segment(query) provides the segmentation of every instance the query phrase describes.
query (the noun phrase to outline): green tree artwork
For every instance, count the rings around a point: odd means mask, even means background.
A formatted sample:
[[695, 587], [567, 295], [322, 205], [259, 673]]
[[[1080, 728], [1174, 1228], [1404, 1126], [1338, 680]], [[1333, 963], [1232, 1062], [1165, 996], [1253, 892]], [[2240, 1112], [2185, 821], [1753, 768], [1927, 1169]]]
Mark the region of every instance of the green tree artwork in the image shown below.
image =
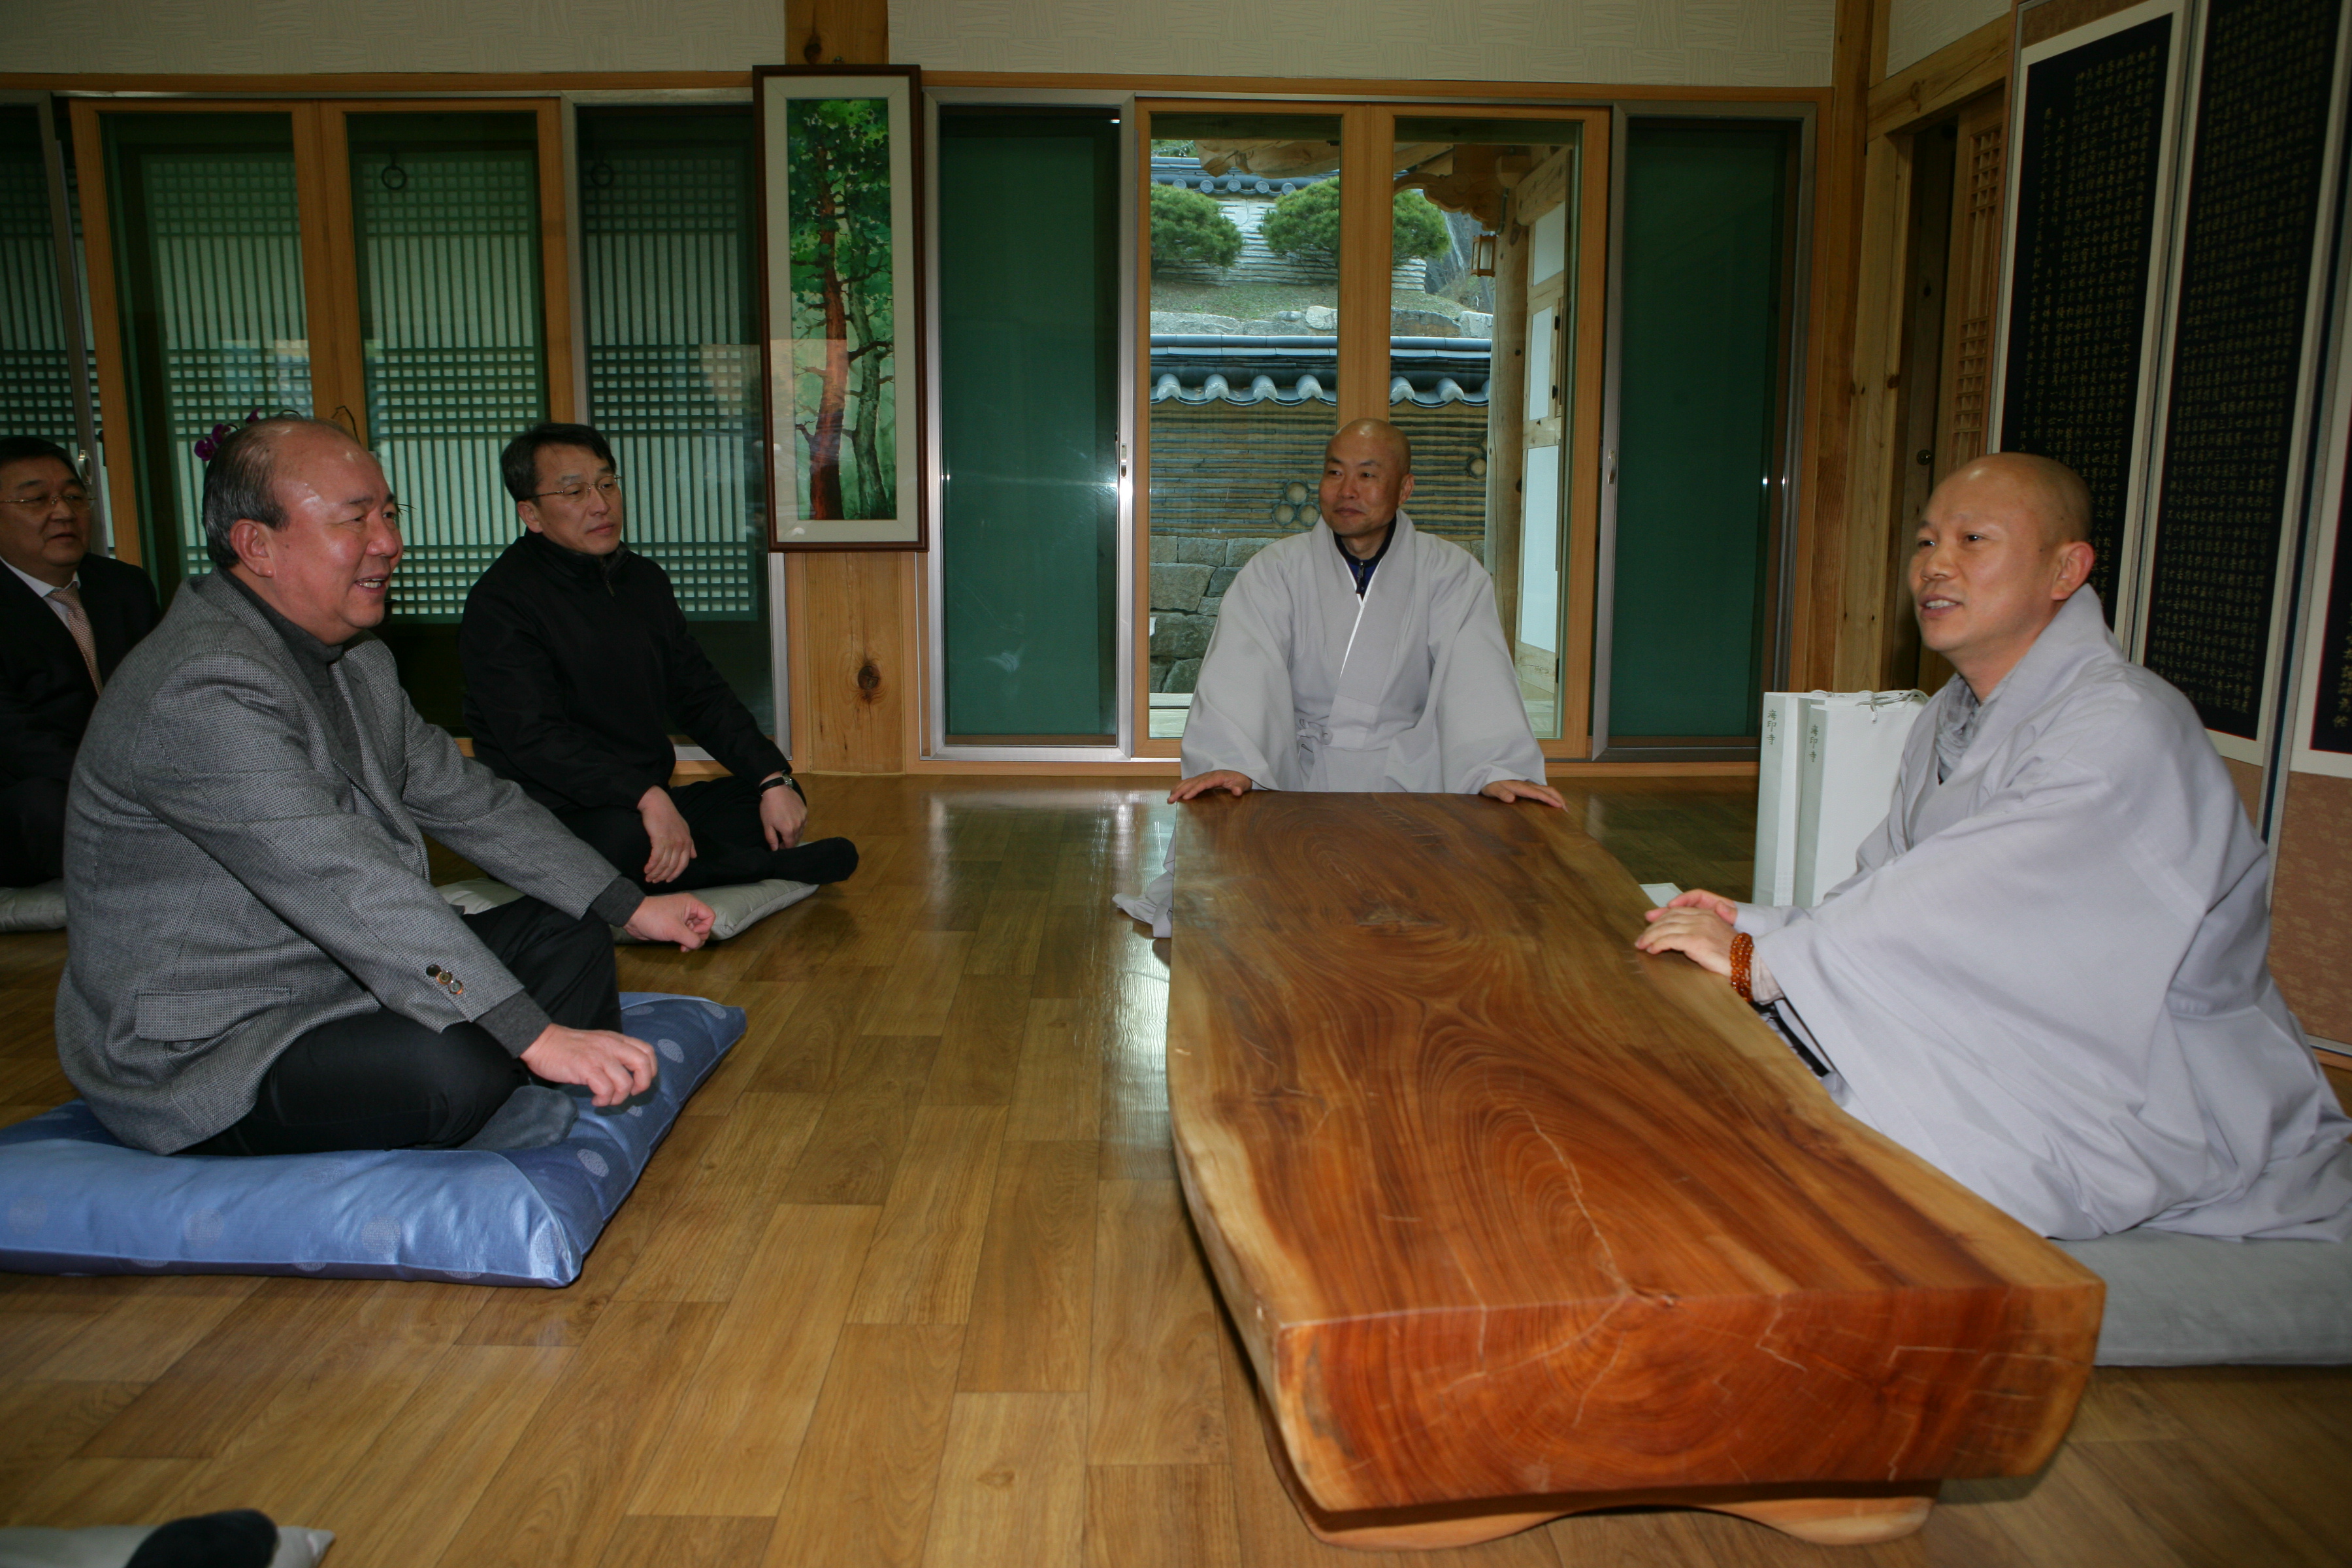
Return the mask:
[[887, 100], [877, 99], [798, 99], [790, 103], [787, 136], [793, 364], [793, 422], [799, 461], [798, 499], [801, 515], [813, 520], [889, 519], [898, 516], [896, 436], [894, 271]]

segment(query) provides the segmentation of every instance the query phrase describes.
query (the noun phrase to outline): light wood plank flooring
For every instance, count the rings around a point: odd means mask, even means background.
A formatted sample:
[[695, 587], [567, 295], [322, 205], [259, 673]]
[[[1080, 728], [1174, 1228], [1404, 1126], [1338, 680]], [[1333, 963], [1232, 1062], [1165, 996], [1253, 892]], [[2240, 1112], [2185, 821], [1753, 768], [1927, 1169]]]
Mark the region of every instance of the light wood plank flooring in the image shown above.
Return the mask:
[[[197, 1277], [75, 1280], [0, 1276], [0, 1521], [64, 1525], [147, 1521], [235, 1505], [339, 1531], [334, 1568], [751, 1565], [1133, 1568], [1376, 1563], [1315, 1545], [1268, 1467], [1247, 1381], [1171, 1179], [1161, 1061], [1166, 962], [1106, 900], [1156, 862], [1171, 816], [1161, 792], [1080, 781], [817, 780], [818, 826], [856, 837], [866, 858], [856, 879], [709, 952], [623, 951], [625, 985], [705, 994], [748, 1008], [751, 1033], [695, 1100], [570, 1289]], [[2038, 1477], [1954, 1485], [1921, 1535], [1880, 1548], [1825, 1552], [1720, 1516], [1663, 1510], [1587, 1517], [1424, 1563], [1477, 1568], [1740, 1564], [2343, 1564], [2352, 1549], [2352, 1371], [2102, 1372], [2063, 1449]], [[1752, 789], [1708, 781], [1572, 788], [1572, 810], [1644, 880], [1745, 891]], [[63, 939], [0, 936], [0, 1119], [14, 1120], [68, 1099], [47, 1021]]]

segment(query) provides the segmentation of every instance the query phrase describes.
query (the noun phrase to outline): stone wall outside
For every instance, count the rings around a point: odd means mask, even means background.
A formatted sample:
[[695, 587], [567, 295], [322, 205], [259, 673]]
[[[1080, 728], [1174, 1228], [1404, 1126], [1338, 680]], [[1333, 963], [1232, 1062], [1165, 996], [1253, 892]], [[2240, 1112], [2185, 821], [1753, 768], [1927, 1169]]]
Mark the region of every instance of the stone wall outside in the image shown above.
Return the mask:
[[[1274, 403], [1185, 405], [1171, 399], [1150, 405], [1150, 574], [1151, 691], [1192, 691], [1224, 593], [1244, 563], [1270, 542], [1313, 527], [1322, 449], [1335, 424], [1332, 407], [1318, 401], [1286, 406]], [[1390, 414], [1415, 446], [1416, 490], [1406, 508], [1419, 527], [1483, 556], [1486, 501], [1483, 471], [1487, 429], [1486, 406], [1456, 402], [1432, 408], [1400, 403]]]

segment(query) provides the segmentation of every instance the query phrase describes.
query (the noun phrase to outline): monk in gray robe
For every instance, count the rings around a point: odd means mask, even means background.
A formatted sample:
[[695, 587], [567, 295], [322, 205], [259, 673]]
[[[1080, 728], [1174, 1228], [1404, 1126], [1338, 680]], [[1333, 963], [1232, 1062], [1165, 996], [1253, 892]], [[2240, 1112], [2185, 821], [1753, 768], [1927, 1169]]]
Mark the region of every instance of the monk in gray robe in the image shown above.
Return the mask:
[[[1410, 442], [1390, 423], [1361, 419], [1344, 427], [1328, 443], [1316, 525], [1269, 546], [1245, 564], [1226, 592], [1200, 674], [1181, 752], [1183, 779], [1168, 798], [1176, 804], [1214, 789], [1482, 794], [1499, 801], [1533, 800], [1560, 808], [1562, 797], [1541, 783], [1545, 763], [1528, 724], [1486, 572], [1459, 546], [1417, 531], [1402, 507], [1413, 491]], [[1173, 881], [1171, 866], [1140, 897], [1117, 897], [1117, 906], [1166, 938]]]
[[2352, 1131], [2266, 967], [2268, 858], [2193, 708], [2175, 688], [2122, 656], [2089, 586], [2088, 492], [2074, 472], [2046, 459], [2003, 453], [1973, 462], [1937, 488], [1918, 529], [1909, 583], [1924, 640], [1958, 670], [1911, 730], [1889, 816], [1861, 848], [1857, 872], [1811, 909], [1758, 907], [1692, 891], [1657, 912], [1637, 946], [1682, 952], [1776, 1008], [1844, 1108], [2045, 1236], [2081, 1240], [2140, 1226], [2215, 1237], [2352, 1237]]

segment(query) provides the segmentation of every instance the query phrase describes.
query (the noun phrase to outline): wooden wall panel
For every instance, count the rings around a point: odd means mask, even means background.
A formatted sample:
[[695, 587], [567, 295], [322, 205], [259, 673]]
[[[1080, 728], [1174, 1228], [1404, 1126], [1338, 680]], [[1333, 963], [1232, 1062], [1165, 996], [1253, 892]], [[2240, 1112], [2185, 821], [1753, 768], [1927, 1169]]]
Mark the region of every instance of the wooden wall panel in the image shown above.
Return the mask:
[[908, 552], [796, 552], [787, 563], [787, 606], [794, 734], [790, 751], [796, 766], [814, 772], [894, 773], [904, 771], [903, 731], [916, 689], [913, 637], [904, 609], [904, 579], [917, 557]]
[[2352, 779], [2296, 771], [2290, 774], [2281, 830], [2275, 848], [2271, 968], [2289, 1004], [2310, 1033], [2335, 1041], [2352, 1041], [2352, 964], [2346, 961], [2344, 911], [2352, 906]]
[[1868, 133], [1876, 136], [1906, 130], [2007, 80], [2011, 46], [2011, 21], [2005, 16], [1990, 23], [1871, 89]]
[[793, 64], [877, 64], [889, 61], [889, 22], [887, 0], [785, 0], [786, 34]]

